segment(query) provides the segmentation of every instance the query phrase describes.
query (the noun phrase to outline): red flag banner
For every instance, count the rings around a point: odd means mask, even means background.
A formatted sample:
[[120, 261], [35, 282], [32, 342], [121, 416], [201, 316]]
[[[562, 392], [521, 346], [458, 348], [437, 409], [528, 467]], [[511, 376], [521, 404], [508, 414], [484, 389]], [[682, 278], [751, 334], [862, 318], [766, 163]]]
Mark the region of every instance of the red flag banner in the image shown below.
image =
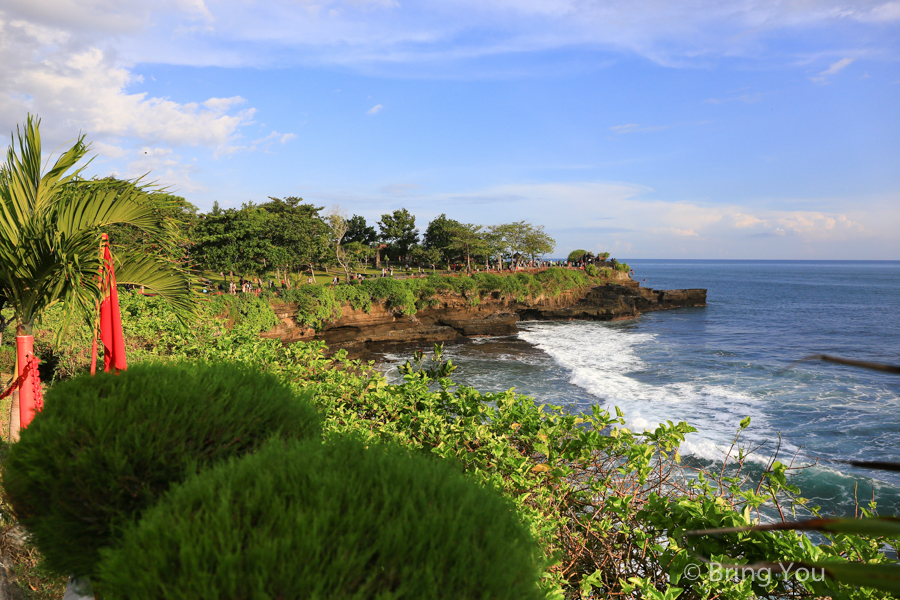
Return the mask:
[[[116, 372], [126, 370], [127, 366], [123, 334], [112, 255], [109, 246], [107, 234], [103, 234], [102, 239], [100, 285], [102, 299], [99, 308], [99, 320], [100, 338], [104, 348], [104, 372]], [[92, 350], [91, 369], [92, 375], [95, 371], [97, 352], [95, 332]]]

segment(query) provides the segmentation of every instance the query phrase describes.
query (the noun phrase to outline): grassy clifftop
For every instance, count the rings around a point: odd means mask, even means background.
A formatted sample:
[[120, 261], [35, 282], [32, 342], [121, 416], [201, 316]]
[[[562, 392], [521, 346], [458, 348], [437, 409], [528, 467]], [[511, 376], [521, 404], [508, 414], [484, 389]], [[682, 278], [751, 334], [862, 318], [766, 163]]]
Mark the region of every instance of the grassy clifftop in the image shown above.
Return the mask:
[[284, 302], [296, 302], [298, 306], [297, 321], [301, 324], [319, 329], [341, 317], [345, 306], [368, 312], [374, 303], [383, 303], [394, 310], [406, 315], [412, 315], [421, 310], [438, 304], [438, 295], [451, 293], [461, 295], [472, 306], [479, 305], [484, 297], [491, 296], [519, 302], [539, 296], [555, 297], [565, 292], [607, 282], [613, 277], [613, 272], [603, 273], [595, 269], [590, 272], [560, 268], [552, 268], [534, 273], [522, 272], [506, 275], [491, 273], [477, 273], [471, 276], [447, 276], [431, 275], [421, 278], [398, 279], [380, 278], [329, 287], [319, 286], [307, 286], [283, 292], [281, 298]]

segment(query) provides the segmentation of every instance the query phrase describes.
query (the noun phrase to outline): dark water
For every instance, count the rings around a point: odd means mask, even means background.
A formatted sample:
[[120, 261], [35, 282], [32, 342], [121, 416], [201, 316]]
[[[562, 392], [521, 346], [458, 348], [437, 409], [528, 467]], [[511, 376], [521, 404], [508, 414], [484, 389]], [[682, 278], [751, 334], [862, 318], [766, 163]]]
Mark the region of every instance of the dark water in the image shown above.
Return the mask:
[[838, 460], [900, 460], [900, 376], [822, 363], [790, 364], [806, 355], [825, 354], [896, 364], [900, 363], [900, 261], [692, 261], [628, 260], [641, 284], [657, 289], [708, 288], [708, 307], [648, 313], [633, 321], [609, 323], [585, 322], [522, 322], [519, 336], [479, 340], [450, 348], [448, 353], [460, 367], [454, 380], [488, 392], [511, 388], [544, 402], [585, 409], [593, 405], [622, 408], [631, 429], [651, 428], [664, 420], [685, 421], [697, 428], [681, 451], [713, 462], [722, 458], [742, 418], [750, 416], [753, 423], [745, 435], [749, 441], [770, 443], [758, 453], [758, 461], [767, 459], [781, 433], [781, 462], [788, 462], [796, 452], [798, 464], [819, 463], [794, 478], [805, 494], [829, 513], [852, 514], [855, 484], [861, 501], [869, 501], [874, 492], [881, 514], [900, 513], [900, 474], [858, 470]]

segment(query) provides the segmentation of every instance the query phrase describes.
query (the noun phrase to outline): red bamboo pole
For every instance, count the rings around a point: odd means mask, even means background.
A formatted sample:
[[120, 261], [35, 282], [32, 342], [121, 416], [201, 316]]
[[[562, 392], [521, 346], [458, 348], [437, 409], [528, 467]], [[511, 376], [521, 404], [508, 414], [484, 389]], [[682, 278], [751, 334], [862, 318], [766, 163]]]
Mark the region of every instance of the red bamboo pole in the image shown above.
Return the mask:
[[16, 336], [17, 356], [18, 366], [20, 370], [16, 377], [21, 377], [25, 372], [25, 377], [19, 385], [19, 396], [20, 428], [25, 429], [34, 417], [35, 409], [33, 384], [35, 375], [31, 367], [33, 354], [33, 335]]

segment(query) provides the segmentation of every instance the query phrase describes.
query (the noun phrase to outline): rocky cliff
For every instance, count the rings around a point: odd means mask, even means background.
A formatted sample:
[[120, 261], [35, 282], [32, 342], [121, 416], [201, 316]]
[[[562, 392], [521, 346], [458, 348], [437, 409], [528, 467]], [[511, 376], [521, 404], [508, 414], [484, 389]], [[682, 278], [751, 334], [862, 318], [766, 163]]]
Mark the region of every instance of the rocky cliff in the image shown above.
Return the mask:
[[616, 320], [637, 318], [642, 312], [706, 305], [706, 289], [658, 290], [643, 288], [631, 280], [624, 284], [593, 286], [579, 291], [563, 293], [555, 297], [540, 296], [520, 302], [500, 298], [499, 293], [483, 298], [475, 305], [456, 293], [438, 296], [439, 305], [419, 311], [412, 317], [400, 314], [381, 304], [374, 304], [368, 313], [345, 306], [342, 317], [318, 332], [298, 324], [295, 319], [297, 308], [293, 303], [272, 305], [282, 324], [265, 333], [263, 337], [281, 339], [285, 344], [299, 341], [324, 340], [332, 351], [344, 347], [354, 356], [364, 356], [369, 349], [387, 344], [419, 344], [450, 341], [475, 336], [495, 336], [515, 334], [519, 320]]

